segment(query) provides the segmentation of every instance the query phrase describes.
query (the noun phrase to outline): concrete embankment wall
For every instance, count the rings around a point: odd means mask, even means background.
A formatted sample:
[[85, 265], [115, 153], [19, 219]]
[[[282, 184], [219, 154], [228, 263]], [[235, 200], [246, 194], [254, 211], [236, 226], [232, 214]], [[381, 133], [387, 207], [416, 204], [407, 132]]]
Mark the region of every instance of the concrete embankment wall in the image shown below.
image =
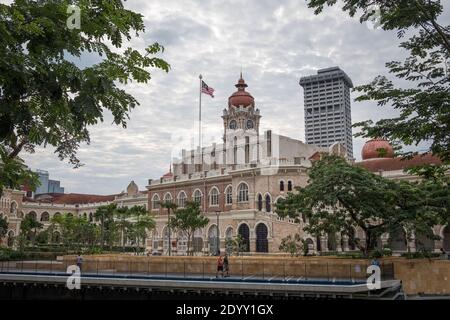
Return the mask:
[[[282, 256], [252, 256], [248, 257], [230, 257], [230, 271], [232, 275], [244, 277], [253, 276], [268, 278], [274, 276], [283, 277], [326, 278], [330, 279], [339, 278], [362, 280], [367, 278], [366, 269], [369, 261], [362, 259], [344, 259], [333, 257], [302, 257], [294, 258]], [[124, 255], [91, 255], [83, 257], [83, 272], [123, 272], [141, 274], [151, 273], [168, 274], [188, 274], [208, 275], [216, 273], [216, 257], [180, 257], [154, 256], [148, 257]], [[408, 259], [392, 257], [380, 260], [387, 265], [393, 264], [395, 279], [402, 280], [404, 290], [407, 295], [427, 294], [434, 295], [450, 295], [450, 260]], [[75, 256], [64, 256], [58, 263], [53, 262], [51, 266], [53, 270], [64, 270], [69, 265], [75, 263]], [[22, 268], [49, 269], [49, 264], [44, 262], [17, 263], [16, 268]]]

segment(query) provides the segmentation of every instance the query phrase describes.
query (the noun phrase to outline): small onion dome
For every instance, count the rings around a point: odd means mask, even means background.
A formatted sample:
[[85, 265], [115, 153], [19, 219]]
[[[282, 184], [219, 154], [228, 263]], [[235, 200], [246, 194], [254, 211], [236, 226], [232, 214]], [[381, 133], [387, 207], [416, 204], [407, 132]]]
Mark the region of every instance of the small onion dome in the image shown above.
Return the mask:
[[164, 179], [169, 179], [173, 178], [174, 175], [173, 174], [171, 170], [171, 165], [168, 173], [167, 171], [166, 175], [165, 173], [163, 176]]
[[245, 91], [245, 88], [249, 85], [247, 85], [242, 77], [242, 73], [241, 72], [240, 78], [235, 86], [238, 90], [232, 94], [229, 98], [229, 105], [238, 106], [242, 105], [245, 106], [254, 105], [254, 100], [253, 96], [249, 93]]
[[394, 158], [395, 154], [394, 155], [394, 150], [388, 140], [380, 138], [376, 138], [366, 142], [362, 149], [361, 155], [363, 160], [383, 158]]

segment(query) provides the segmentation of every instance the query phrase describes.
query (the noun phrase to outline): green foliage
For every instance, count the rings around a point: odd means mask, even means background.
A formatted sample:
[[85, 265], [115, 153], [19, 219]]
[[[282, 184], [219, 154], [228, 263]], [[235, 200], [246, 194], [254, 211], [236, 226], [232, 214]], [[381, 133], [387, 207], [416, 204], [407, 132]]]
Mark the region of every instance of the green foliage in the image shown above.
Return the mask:
[[360, 228], [365, 234], [366, 243], [357, 243], [366, 256], [374, 247], [377, 239], [382, 234], [403, 227], [411, 233], [422, 234], [430, 233], [431, 227], [438, 224], [444, 224], [448, 221], [450, 212], [450, 189], [446, 183], [427, 180], [419, 182], [397, 181], [390, 180], [374, 174], [362, 168], [350, 164], [340, 157], [332, 156], [326, 156], [314, 163], [309, 173], [309, 184], [303, 188], [298, 188], [296, 193], [290, 193], [285, 200], [280, 200], [277, 204], [276, 212], [283, 217], [287, 216], [298, 219], [300, 214], [304, 214], [308, 218], [309, 224], [303, 229], [313, 235], [321, 235], [331, 233], [340, 233], [348, 236], [350, 228]]
[[193, 243], [193, 239], [195, 230], [205, 227], [209, 223], [209, 219], [202, 215], [200, 208], [200, 204], [194, 201], [193, 202], [187, 201], [184, 208], [177, 208], [173, 217], [170, 218], [169, 223], [170, 227], [176, 230], [178, 230], [186, 233], [188, 239], [188, 243], [187, 248], [188, 254], [192, 253], [190, 249], [191, 237]]
[[20, 226], [20, 233], [23, 237], [24, 238], [19, 238], [19, 246], [22, 250], [22, 246], [30, 244], [34, 245], [38, 234], [38, 230], [42, 229], [43, 228], [43, 224], [35, 220], [35, 218], [29, 215], [26, 215], [22, 220]]
[[0, 261], [5, 261], [20, 260], [26, 258], [26, 256], [23, 252], [15, 250], [8, 248], [0, 247]]
[[8, 231], [8, 223], [6, 219], [6, 217], [1, 217], [0, 215], [0, 239], [6, 236]]
[[238, 256], [247, 249], [247, 244], [244, 238], [239, 234], [233, 239], [226, 239], [226, 243], [225, 244], [227, 252], [229, 255], [235, 254]]
[[[373, 5], [377, 5], [380, 9], [380, 25], [385, 30], [397, 30], [398, 38], [403, 38], [406, 34], [411, 35], [409, 39], [400, 43], [400, 48], [404, 49], [409, 55], [404, 61], [391, 61], [386, 64], [389, 72], [399, 79], [405, 80], [409, 82], [406, 88], [396, 87], [391, 80], [384, 76], [378, 76], [371, 83], [356, 88], [356, 91], [364, 93], [356, 100], [361, 101], [370, 100], [377, 101], [379, 106], [392, 105], [399, 113], [398, 117], [390, 119], [383, 119], [375, 123], [369, 120], [353, 125], [363, 130], [357, 135], [365, 137], [386, 137], [396, 144], [414, 145], [424, 141], [431, 141], [430, 151], [441, 158], [446, 164], [450, 163], [450, 91], [448, 90], [450, 82], [448, 60], [450, 56], [450, 26], [443, 26], [439, 24], [438, 20], [443, 11], [443, 6], [440, 0], [387, 1], [381, 0], [372, 1], [362, 0], [344, 0], [343, 10], [353, 16], [359, 12], [361, 23], [373, 18], [377, 13], [373, 9]], [[308, 6], [315, 9], [316, 14], [320, 13], [326, 5], [335, 5], [337, 0], [308, 0]], [[404, 157], [413, 155], [403, 152]]]
[[303, 253], [303, 256], [306, 256], [308, 252], [308, 246], [305, 240], [301, 238], [299, 234], [295, 234], [294, 236], [290, 235], [282, 239], [281, 243], [279, 247], [279, 250], [290, 254], [292, 256], [290, 257], [298, 256]]
[[[157, 55], [165, 50], [159, 43], [152, 43], [142, 51], [127, 46], [134, 36], [139, 37], [144, 31], [143, 15], [125, 9], [121, 0], [101, 1], [78, 0], [46, 1], [30, 1], [16, 0], [9, 4], [0, 4], [0, 149], [2, 166], [0, 186], [17, 187], [22, 179], [30, 179], [30, 172], [20, 166], [20, 161], [14, 161], [21, 151], [33, 152], [35, 147], [51, 145], [60, 159], [67, 159], [76, 167], [82, 165], [76, 155], [80, 143], [90, 143], [89, 127], [103, 121], [106, 113], [111, 113], [115, 124], [125, 128], [132, 109], [139, 105], [138, 101], [121, 87], [129, 82], [148, 83], [151, 79], [150, 70], [160, 69], [168, 72], [170, 66]], [[81, 29], [69, 29], [66, 25], [68, 18], [67, 9], [69, 4], [79, 5], [81, 15]], [[73, 61], [88, 57], [97, 63], [82, 67]]]

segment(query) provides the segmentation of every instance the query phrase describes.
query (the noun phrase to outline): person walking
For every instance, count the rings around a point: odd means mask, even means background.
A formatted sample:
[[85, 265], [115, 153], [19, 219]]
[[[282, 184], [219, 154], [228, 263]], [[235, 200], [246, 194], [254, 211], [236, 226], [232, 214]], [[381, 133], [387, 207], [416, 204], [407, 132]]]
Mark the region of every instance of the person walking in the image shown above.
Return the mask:
[[224, 273], [223, 267], [224, 261], [222, 255], [220, 254], [217, 261], [217, 267], [216, 278], [218, 278], [219, 271], [220, 272], [221, 272], [222, 277], [223, 279]]
[[81, 273], [82, 267], [83, 259], [81, 255], [79, 253], [76, 258], [76, 264], [77, 266], [80, 270]]
[[226, 252], [223, 260], [223, 270], [226, 274], [225, 277], [229, 277], [229, 262], [227, 253]]

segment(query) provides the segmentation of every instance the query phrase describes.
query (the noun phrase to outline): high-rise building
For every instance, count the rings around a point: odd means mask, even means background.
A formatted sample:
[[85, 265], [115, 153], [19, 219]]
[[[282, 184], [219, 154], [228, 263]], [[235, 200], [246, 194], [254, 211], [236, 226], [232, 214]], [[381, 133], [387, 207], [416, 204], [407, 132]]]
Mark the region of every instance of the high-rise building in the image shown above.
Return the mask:
[[60, 186], [60, 181], [56, 180], [53, 180], [49, 179], [49, 172], [44, 170], [39, 170], [39, 169], [35, 171], [38, 175], [39, 183], [40, 183], [35, 192], [36, 195], [40, 194], [53, 193], [64, 193], [64, 188]]
[[317, 75], [306, 76], [301, 78], [299, 83], [304, 89], [305, 134], [306, 144], [312, 144], [324, 147], [328, 147], [336, 142], [342, 143], [345, 147], [350, 158], [353, 158], [352, 128], [351, 115], [350, 88], [353, 88], [353, 83], [346, 73], [338, 67], [329, 68], [318, 70]]

